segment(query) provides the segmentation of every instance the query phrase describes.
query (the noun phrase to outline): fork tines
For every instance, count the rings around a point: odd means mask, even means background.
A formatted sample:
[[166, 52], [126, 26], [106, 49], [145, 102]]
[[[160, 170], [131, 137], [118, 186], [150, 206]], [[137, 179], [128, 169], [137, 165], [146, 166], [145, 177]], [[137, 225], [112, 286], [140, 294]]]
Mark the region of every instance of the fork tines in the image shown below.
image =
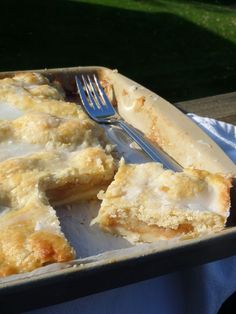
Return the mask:
[[115, 110], [113, 108], [100, 83], [95, 74], [91, 75], [81, 75], [81, 79], [79, 76], [76, 76], [76, 82], [82, 103], [84, 107], [87, 112], [93, 119], [97, 119], [99, 117], [113, 115], [115, 114]]
[[182, 169], [180, 165], [163, 151], [161, 148], [155, 147], [144, 137], [134, 128], [128, 124], [121, 117], [118, 112], [114, 109], [112, 105], [102, 88], [96, 76], [91, 77], [88, 75], [82, 75], [81, 79], [76, 75], [76, 82], [83, 106], [86, 111], [90, 117], [94, 120], [99, 123], [107, 124], [114, 124], [118, 125], [143, 149], [152, 160], [163, 163], [164, 167], [176, 171], [181, 171]]

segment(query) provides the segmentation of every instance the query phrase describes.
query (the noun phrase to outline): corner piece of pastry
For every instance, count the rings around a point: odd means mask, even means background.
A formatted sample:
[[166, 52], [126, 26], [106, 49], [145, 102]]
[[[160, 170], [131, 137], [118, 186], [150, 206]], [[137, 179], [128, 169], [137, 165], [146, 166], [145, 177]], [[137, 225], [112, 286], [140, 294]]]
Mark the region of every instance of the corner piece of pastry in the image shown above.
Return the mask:
[[157, 163], [135, 164], [126, 164], [122, 161], [114, 180], [110, 185], [105, 193], [99, 193], [99, 198], [103, 200], [97, 217], [91, 223], [99, 223], [101, 228], [114, 234], [118, 234], [124, 236], [131, 242], [143, 241], [144, 242], [152, 242], [161, 239], [165, 239], [178, 238], [182, 239], [195, 237], [206, 233], [219, 231], [223, 229], [227, 218], [229, 214], [230, 200], [229, 192], [231, 185], [231, 178], [218, 174], [213, 174], [206, 171], [191, 169], [184, 169], [183, 172], [177, 173], [170, 170], [164, 170], [161, 164]]
[[43, 265], [54, 262], [64, 262], [72, 259], [76, 255], [61, 231], [59, 221], [54, 210], [49, 203], [56, 204], [70, 203], [76, 200], [86, 199], [90, 199], [94, 198], [103, 185], [105, 188], [111, 180], [114, 174], [113, 158], [107, 155], [101, 148], [88, 148], [75, 153], [65, 155], [60, 153], [50, 152], [42, 152], [36, 153], [25, 158], [18, 158], [6, 160], [0, 164], [0, 208], [1, 212], [0, 219], [0, 277], [16, 273], [20, 273], [32, 270]]

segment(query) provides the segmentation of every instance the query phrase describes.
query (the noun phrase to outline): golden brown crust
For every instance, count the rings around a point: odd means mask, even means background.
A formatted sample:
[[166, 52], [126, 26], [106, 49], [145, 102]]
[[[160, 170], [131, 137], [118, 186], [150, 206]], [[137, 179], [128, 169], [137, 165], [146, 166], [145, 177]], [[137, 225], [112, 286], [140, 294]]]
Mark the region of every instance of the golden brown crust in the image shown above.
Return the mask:
[[47, 113], [59, 117], [75, 117], [85, 121], [85, 119], [89, 120], [86, 115], [80, 107], [73, 103], [67, 102], [63, 100], [63, 96], [60, 92], [56, 86], [48, 85], [48, 80], [41, 75], [37, 73], [21, 73], [23, 74], [18, 74], [12, 78], [7, 78], [0, 80], [0, 97], [1, 101], [11, 105], [25, 112], [29, 111], [32, 112], [36, 112]]
[[[21, 110], [21, 116], [15, 119], [0, 121], [0, 144], [2, 150], [13, 150], [14, 154], [1, 156], [0, 169], [0, 207], [1, 211], [0, 220], [0, 276], [5, 276], [16, 273], [22, 273], [53, 262], [64, 262], [75, 258], [75, 253], [61, 231], [59, 221], [53, 208], [49, 205], [49, 201], [55, 204], [69, 202], [82, 199], [90, 199], [96, 196], [98, 190], [107, 186], [113, 178], [115, 169], [113, 159], [104, 149], [106, 142], [102, 128], [90, 120], [78, 106], [64, 101], [62, 93], [42, 75], [34, 73], [22, 73], [10, 78], [0, 80], [0, 101]], [[22, 153], [27, 148], [29, 152]], [[28, 146], [24, 146], [26, 142]]]
[[83, 147], [86, 147], [98, 145], [102, 143], [103, 131], [101, 128], [97, 128], [92, 121], [87, 119], [83, 120], [75, 118], [67, 119], [58, 117], [43, 113], [27, 113], [23, 116], [11, 121], [0, 121], [0, 127], [1, 135], [0, 142], [9, 140], [17, 142], [22, 142], [34, 144], [43, 144], [57, 148], [69, 146], [83, 145]]
[[1, 256], [0, 273], [2, 276], [6, 276], [15, 273], [30, 271], [38, 267], [54, 262], [64, 262], [72, 259], [75, 257], [75, 253], [63, 236], [44, 231], [35, 231], [30, 228], [30, 224], [16, 224], [2, 230], [1, 231], [1, 236], [0, 241], [2, 252]]
[[[7, 160], [1, 163], [0, 171], [1, 197], [1, 203], [8, 207], [8, 211], [0, 217], [0, 249], [1, 253], [0, 260], [0, 273], [6, 273], [13, 272], [13, 268], [19, 272], [28, 271], [48, 263], [66, 261], [74, 257], [73, 251], [61, 232], [58, 220], [54, 211], [48, 204], [47, 195], [52, 202], [62, 190], [66, 191], [62, 198], [62, 203], [71, 196], [78, 195], [75, 197], [83, 199], [83, 192], [89, 191], [89, 198], [97, 194], [97, 189], [108, 185], [114, 174], [114, 166], [112, 157], [108, 156], [101, 148], [89, 148], [78, 152], [74, 155], [68, 155], [67, 159], [58, 153], [40, 153], [32, 155], [27, 158], [18, 158]], [[96, 193], [91, 196], [93, 187], [98, 187], [92, 192]], [[10, 267], [7, 271], [6, 269], [6, 263]]]

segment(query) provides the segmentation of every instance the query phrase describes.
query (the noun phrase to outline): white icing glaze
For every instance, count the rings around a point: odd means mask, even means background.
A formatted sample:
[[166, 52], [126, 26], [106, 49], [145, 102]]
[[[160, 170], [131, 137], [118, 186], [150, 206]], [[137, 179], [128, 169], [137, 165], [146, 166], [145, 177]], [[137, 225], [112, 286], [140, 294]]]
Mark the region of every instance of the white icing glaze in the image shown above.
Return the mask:
[[23, 156], [28, 155], [33, 153], [38, 152], [43, 150], [43, 146], [34, 144], [24, 143], [17, 143], [13, 141], [6, 141], [8, 142], [4, 142], [0, 143], [0, 161], [2, 161], [11, 158]]
[[55, 212], [53, 208], [49, 207], [46, 215], [41, 215], [43, 216], [38, 217], [34, 230], [36, 231], [40, 231], [42, 230], [46, 231], [60, 234], [61, 232], [60, 224], [57, 218], [56, 217]]
[[23, 115], [23, 112], [17, 108], [14, 107], [9, 104], [10, 103], [0, 101], [0, 120], [13, 120]]
[[11, 210], [10, 209], [10, 208], [6, 206], [0, 206], [0, 216], [4, 215]]
[[128, 193], [125, 194], [125, 199], [128, 201], [134, 201], [142, 192], [142, 186], [130, 186]]
[[[150, 173], [146, 174], [145, 170], [140, 164], [132, 173], [132, 175], [127, 178], [127, 180], [122, 188], [123, 196], [122, 196], [127, 202], [134, 203], [139, 199], [138, 203], [143, 203], [145, 208], [148, 208], [152, 210], [164, 211], [175, 208], [180, 210], [209, 211], [221, 214], [218, 204], [217, 196], [217, 192], [214, 187], [210, 186], [206, 186], [201, 192], [198, 192], [196, 196], [190, 197], [173, 198], [169, 196], [169, 194], [165, 192], [160, 188], [167, 183], [168, 187], [175, 184], [174, 180], [172, 184], [172, 176], [168, 177], [168, 182], [164, 181], [161, 175], [165, 170], [160, 166], [158, 171], [155, 170], [154, 174]], [[141, 198], [144, 196], [143, 200]]]
[[182, 202], [176, 203], [179, 208], [183, 207], [187, 209], [201, 211], [208, 211], [217, 212], [217, 209], [216, 196], [212, 187], [208, 187], [205, 189], [196, 196], [191, 198], [187, 198], [180, 201]]

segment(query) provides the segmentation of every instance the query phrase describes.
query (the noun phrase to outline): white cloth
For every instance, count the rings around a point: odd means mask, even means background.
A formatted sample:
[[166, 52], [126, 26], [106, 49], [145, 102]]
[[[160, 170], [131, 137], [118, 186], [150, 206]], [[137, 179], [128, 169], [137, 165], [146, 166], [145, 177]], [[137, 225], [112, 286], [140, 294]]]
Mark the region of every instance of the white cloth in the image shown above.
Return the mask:
[[[100, 314], [128, 314], [132, 313], [139, 314], [150, 314], [154, 313], [171, 314], [216, 314], [222, 304], [236, 289], [236, 255], [222, 260], [206, 264], [186, 270], [173, 273], [135, 284], [111, 290], [53, 306], [28, 312], [32, 314], [58, 314], [63, 313], [70, 314], [74, 313], [89, 314], [93, 313]], [[236, 127], [232, 125], [217, 121], [213, 119], [203, 118], [189, 113], [189, 117], [208, 133], [223, 149], [236, 164]]]

